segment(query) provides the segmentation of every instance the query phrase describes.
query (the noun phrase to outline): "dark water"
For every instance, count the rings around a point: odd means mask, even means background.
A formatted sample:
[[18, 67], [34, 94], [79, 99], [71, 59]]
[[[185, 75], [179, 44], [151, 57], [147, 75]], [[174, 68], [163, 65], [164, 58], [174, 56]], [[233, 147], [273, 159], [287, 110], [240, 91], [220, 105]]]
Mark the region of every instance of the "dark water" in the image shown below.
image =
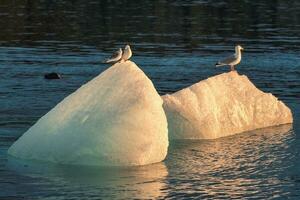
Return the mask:
[[[5, 0], [0, 2], [0, 171], [0, 199], [101, 199], [161, 198], [268, 199], [300, 198], [300, 78], [300, 2], [296, 0], [250, 1], [209, 1], [142, 1], [138, 3], [133, 1], [59, 1], [43, 0], [37, 1]], [[271, 92], [290, 106], [293, 112], [295, 122], [293, 126], [281, 126], [209, 141], [171, 141], [168, 157], [164, 162], [148, 166], [117, 169], [56, 166], [40, 163], [28, 163], [9, 158], [6, 153], [9, 146], [29, 128], [32, 124], [66, 96], [108, 67], [99, 63], [113, 51], [127, 43], [131, 44], [134, 54], [133, 59], [153, 81], [160, 94], [176, 91], [205, 78], [229, 70], [225, 68], [214, 68], [214, 63], [219, 59], [231, 53], [235, 44], [241, 44], [245, 49], [242, 62], [238, 67], [239, 72], [248, 76], [262, 91]], [[43, 80], [43, 73], [57, 71], [63, 75], [63, 79], [54, 81]]]

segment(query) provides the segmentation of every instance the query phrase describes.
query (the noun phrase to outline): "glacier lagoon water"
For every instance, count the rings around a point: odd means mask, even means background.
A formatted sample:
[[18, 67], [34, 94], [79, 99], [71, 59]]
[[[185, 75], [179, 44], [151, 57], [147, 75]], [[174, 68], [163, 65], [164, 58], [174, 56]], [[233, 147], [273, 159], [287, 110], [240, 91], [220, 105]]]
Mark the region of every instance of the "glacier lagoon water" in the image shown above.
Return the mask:
[[[216, 4], [211, 1], [176, 1], [172, 2], [160, 1], [155, 2], [149, 1], [139, 5], [125, 1], [112, 3], [92, 1], [59, 2], [47, 1], [24, 2], [8, 1], [0, 4], [0, 37], [0, 154], [0, 199], [74, 199], [187, 198], [223, 198], [281, 199], [289, 198], [300, 199], [300, 171], [299, 167], [300, 133], [300, 38], [299, 1], [254, 2], [222, 1]], [[225, 68], [213, 68], [218, 59], [231, 53], [233, 46], [238, 43], [245, 47], [242, 63], [238, 67], [239, 73], [247, 75], [261, 90], [272, 93], [289, 105], [293, 112], [295, 122], [292, 127], [288, 125], [259, 130], [215, 140], [201, 141], [171, 141], [168, 157], [164, 162], [142, 167], [126, 168], [105, 168], [51, 165], [47, 163], [35, 163], [13, 159], [6, 155], [7, 149], [19, 137], [38, 119], [66, 96], [108, 67], [99, 63], [115, 49], [127, 43], [131, 43], [134, 53], [133, 59], [153, 81], [160, 94], [176, 91], [205, 78], [229, 70]], [[52, 81], [42, 79], [44, 74], [53, 71], [63, 74], [63, 79]]]

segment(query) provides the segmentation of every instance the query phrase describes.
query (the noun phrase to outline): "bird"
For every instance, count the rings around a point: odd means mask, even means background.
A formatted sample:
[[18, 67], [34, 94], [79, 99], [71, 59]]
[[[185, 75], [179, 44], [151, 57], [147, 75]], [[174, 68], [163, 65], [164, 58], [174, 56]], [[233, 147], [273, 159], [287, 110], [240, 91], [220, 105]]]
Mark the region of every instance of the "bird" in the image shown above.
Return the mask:
[[123, 52], [122, 59], [121, 57], [122, 61], [124, 61], [129, 60], [132, 55], [132, 53], [131, 49], [129, 45], [126, 45]]
[[232, 72], [233, 71], [235, 70], [235, 65], [239, 64], [241, 60], [241, 50], [245, 50], [240, 45], [236, 45], [235, 48], [235, 54], [232, 55], [216, 63], [216, 67], [225, 66], [227, 65], [230, 66]]
[[104, 61], [104, 63], [115, 63], [121, 60], [123, 53], [122, 49], [120, 48], [115, 52], [113, 53], [111, 57]]
[[51, 72], [53, 73], [46, 73], [44, 76], [45, 79], [60, 79], [63, 77], [61, 75], [55, 72]]

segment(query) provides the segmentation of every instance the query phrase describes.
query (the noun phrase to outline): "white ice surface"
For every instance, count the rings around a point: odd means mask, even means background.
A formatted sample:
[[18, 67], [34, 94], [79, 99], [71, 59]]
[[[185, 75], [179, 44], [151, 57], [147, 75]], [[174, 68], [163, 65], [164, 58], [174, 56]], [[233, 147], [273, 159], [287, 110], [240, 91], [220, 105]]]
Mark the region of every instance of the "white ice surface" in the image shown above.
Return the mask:
[[162, 97], [164, 101], [164, 107], [168, 120], [169, 138], [174, 139], [213, 139], [256, 129], [283, 124], [293, 123], [293, 119], [291, 111], [283, 102], [279, 101], [276, 97], [269, 93], [265, 93], [255, 87], [247, 77], [239, 74], [235, 71], [227, 73], [224, 73], [199, 82], [189, 87], [169, 95], [165, 95]]
[[168, 145], [168, 134], [166, 117], [162, 107], [162, 100], [156, 91], [152, 83], [142, 71], [132, 61], [128, 61], [115, 64], [68, 96], [45, 115], [11, 146], [8, 151], [9, 154], [15, 157], [26, 159], [48, 161], [56, 163], [86, 165], [109, 165], [120, 166], [143, 165], [162, 161], [166, 157]]

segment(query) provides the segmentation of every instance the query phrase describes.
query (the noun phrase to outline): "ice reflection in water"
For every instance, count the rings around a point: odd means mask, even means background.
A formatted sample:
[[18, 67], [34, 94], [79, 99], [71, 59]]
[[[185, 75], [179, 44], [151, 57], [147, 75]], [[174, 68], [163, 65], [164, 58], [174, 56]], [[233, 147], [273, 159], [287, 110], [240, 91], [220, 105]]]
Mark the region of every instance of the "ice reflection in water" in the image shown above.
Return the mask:
[[107, 198], [120, 199], [143, 198], [147, 197], [151, 199], [159, 198], [189, 198], [193, 197], [210, 198], [257, 198], [297, 196], [296, 192], [299, 187], [300, 178], [297, 174], [297, 164], [295, 164], [296, 138], [291, 124], [257, 130], [215, 140], [183, 140], [171, 141], [168, 157], [165, 162], [140, 167], [116, 168], [89, 167], [52, 165], [45, 163], [30, 162], [16, 159], [9, 157], [7, 167], [10, 172], [4, 174], [5, 181], [14, 183], [13, 188], [5, 187], [7, 191], [16, 191], [11, 196], [35, 197], [63, 199], [67, 196], [74, 199], [81, 199], [83, 195], [88, 199]]
[[188, 197], [195, 196], [221, 198], [221, 197], [232, 198], [253, 197], [260, 198], [279, 195], [281, 196], [288, 195], [289, 191], [286, 189], [293, 185], [289, 171], [293, 166], [292, 160], [295, 154], [292, 149], [291, 145], [295, 138], [291, 124], [281, 126], [263, 129], [215, 140], [197, 141], [188, 140], [176, 141], [172, 143], [166, 163], [169, 169], [169, 180], [171, 188], [169, 188], [171, 197]]
[[119, 168], [115, 167], [111, 168], [78, 166], [70, 166], [52, 165], [48, 163], [40, 163], [21, 160], [9, 157], [8, 168], [16, 172], [21, 176], [24, 176], [25, 181], [34, 188], [30, 188], [31, 192], [28, 191], [28, 188], [18, 188], [15, 190], [19, 192], [24, 192], [24, 195], [36, 196], [48, 194], [52, 196], [65, 198], [65, 195], [70, 192], [69, 197], [81, 199], [83, 195], [89, 198], [116, 198], [129, 199], [133, 197], [138, 198], [148, 197], [152, 199], [165, 196], [163, 195], [162, 188], [166, 187], [165, 179], [168, 174], [167, 168], [164, 163], [159, 163], [145, 166], [137, 167]]

